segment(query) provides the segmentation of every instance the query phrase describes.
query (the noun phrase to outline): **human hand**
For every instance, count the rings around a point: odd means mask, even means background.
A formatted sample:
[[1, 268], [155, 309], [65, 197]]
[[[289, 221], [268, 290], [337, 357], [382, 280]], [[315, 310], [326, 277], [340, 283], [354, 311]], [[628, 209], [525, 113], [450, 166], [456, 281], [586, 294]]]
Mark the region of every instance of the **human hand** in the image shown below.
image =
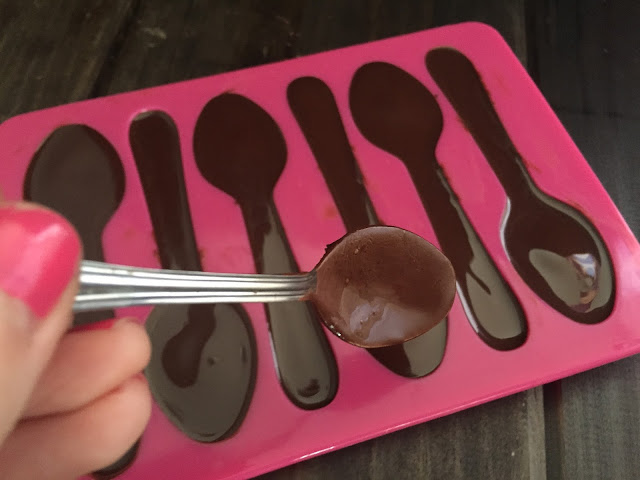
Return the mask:
[[81, 251], [80, 241], [72, 227], [58, 215], [33, 205], [0, 203], [0, 478], [21, 479], [71, 479], [109, 465], [119, 458], [141, 436], [150, 414], [151, 404], [148, 386], [140, 373], [150, 358], [150, 344], [144, 329], [130, 320], [109, 321], [71, 332], [72, 307], [77, 289], [77, 274]]

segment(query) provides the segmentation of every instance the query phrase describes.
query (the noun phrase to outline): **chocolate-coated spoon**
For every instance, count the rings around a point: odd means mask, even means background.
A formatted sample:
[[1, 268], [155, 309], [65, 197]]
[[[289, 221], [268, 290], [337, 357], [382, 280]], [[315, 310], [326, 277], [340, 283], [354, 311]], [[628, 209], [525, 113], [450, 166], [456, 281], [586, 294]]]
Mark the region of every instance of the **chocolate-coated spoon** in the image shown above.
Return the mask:
[[440, 48], [428, 52], [426, 62], [430, 73], [453, 106], [496, 174], [507, 194], [508, 202], [502, 229], [504, 247], [517, 272], [537, 295], [559, 312], [578, 322], [592, 324], [605, 320], [611, 313], [615, 297], [615, 280], [610, 257], [603, 240], [591, 222], [578, 210], [542, 192], [528, 174], [525, 163], [510, 138], [496, 111], [479, 74], [468, 58], [458, 51], [448, 48]]
[[[214, 98], [205, 105], [196, 123], [193, 142], [195, 161], [202, 175], [211, 184], [234, 198], [242, 210], [257, 273], [286, 273], [300, 271], [294, 258], [273, 199], [273, 191], [287, 161], [287, 147], [279, 127], [267, 112], [246, 97], [237, 94], [225, 93]], [[336, 395], [338, 383], [338, 373], [334, 355], [318, 321], [315, 307], [308, 303], [267, 303], [266, 309], [275, 360], [282, 386], [289, 399], [301, 408], [314, 409], [328, 404]]]
[[[190, 437], [200, 442], [211, 442], [223, 439], [234, 433], [242, 422], [250, 404], [254, 387], [257, 356], [252, 326], [246, 313], [240, 305], [224, 305], [182, 304], [156, 307], [147, 318], [146, 325], [153, 346], [151, 359], [146, 371], [151, 390], [157, 402], [169, 419]], [[171, 118], [163, 112], [152, 111], [139, 114], [130, 125], [129, 139], [151, 219], [159, 257], [163, 268], [201, 271], [202, 267], [192, 224], [183, 171], [178, 132]]]
[[[112, 265], [96, 262], [84, 262], [81, 271], [81, 293], [77, 296], [76, 309], [86, 309], [102, 302], [117, 306], [166, 303], [266, 302], [291, 302], [297, 300], [309, 300], [319, 309], [322, 322], [339, 338], [356, 346], [374, 348], [397, 344], [416, 337], [431, 329], [445, 317], [450, 309], [455, 295], [455, 276], [450, 262], [437, 248], [417, 235], [396, 227], [377, 226], [359, 230], [346, 236], [329, 246], [325, 255], [312, 272], [294, 275], [224, 274], [148, 269]], [[291, 328], [299, 320], [291, 317]]]
[[509, 350], [522, 345], [526, 339], [528, 328], [522, 308], [509, 286], [502, 277], [460, 204], [435, 156], [435, 151], [443, 126], [442, 114], [435, 99], [422, 83], [406, 72], [388, 63], [374, 62], [360, 67], [354, 76], [350, 88], [350, 107], [357, 126], [369, 141], [403, 161], [414, 182], [444, 253], [451, 261], [455, 269], [459, 294], [472, 327], [487, 344], [499, 350]]
[[[363, 177], [345, 131], [341, 116], [333, 94], [327, 84], [317, 77], [302, 77], [291, 82], [287, 89], [287, 97], [289, 105], [312, 151], [348, 232], [353, 232], [369, 226], [381, 224], [364, 184]], [[367, 350], [370, 354], [384, 366], [397, 374], [412, 378], [421, 377], [431, 373], [440, 365], [445, 351], [447, 336], [447, 319], [423, 335], [398, 345]]]

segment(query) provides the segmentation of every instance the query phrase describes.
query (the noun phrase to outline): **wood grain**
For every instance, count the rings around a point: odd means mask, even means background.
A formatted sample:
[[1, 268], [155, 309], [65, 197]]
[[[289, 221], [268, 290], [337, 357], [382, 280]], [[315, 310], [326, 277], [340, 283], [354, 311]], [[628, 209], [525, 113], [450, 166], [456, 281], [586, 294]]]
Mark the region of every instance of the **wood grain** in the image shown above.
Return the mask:
[[20, 0], [1, 0], [0, 5], [0, 122], [19, 113], [83, 99], [90, 96], [95, 82], [108, 60], [113, 44], [135, 11], [135, 3], [131, 0], [76, 0], [24, 2]]

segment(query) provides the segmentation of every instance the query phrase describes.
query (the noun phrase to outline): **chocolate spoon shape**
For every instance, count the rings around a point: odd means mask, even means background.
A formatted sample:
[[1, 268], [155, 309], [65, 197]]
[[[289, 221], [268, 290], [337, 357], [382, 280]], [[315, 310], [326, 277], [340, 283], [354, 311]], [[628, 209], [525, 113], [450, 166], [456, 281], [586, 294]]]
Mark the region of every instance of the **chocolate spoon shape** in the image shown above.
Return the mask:
[[[332, 92], [323, 81], [315, 77], [303, 77], [295, 80], [289, 85], [287, 92], [288, 102], [320, 168], [348, 232], [353, 232], [380, 222], [364, 185], [363, 178], [345, 132], [341, 117]], [[445, 350], [447, 334], [447, 319], [426, 333], [402, 344], [367, 350], [370, 354], [386, 367], [397, 374], [408, 377], [422, 377], [434, 371], [441, 363]]]
[[448, 48], [440, 48], [428, 52], [426, 60], [428, 70], [457, 112], [480, 148], [506, 191], [508, 202], [502, 229], [504, 247], [517, 272], [538, 296], [559, 312], [577, 322], [591, 324], [604, 321], [611, 314], [615, 298], [615, 281], [611, 260], [603, 240], [591, 222], [578, 210], [542, 192], [529, 176], [524, 161], [511, 140], [495, 109], [479, 74], [468, 58], [458, 51]]
[[442, 113], [433, 95], [416, 79], [404, 71], [388, 63], [374, 62], [360, 67], [354, 76], [350, 88], [350, 107], [357, 126], [369, 141], [403, 161], [409, 172], [417, 189], [443, 251], [453, 264], [457, 280], [458, 292], [471, 325], [484, 342], [497, 350], [510, 350], [522, 345], [527, 337], [528, 327], [520, 304], [496, 267], [462, 208], [435, 156], [435, 151], [443, 126]]
[[[125, 175], [119, 156], [113, 147], [100, 133], [85, 125], [67, 125], [58, 128], [49, 136], [35, 154], [29, 166], [25, 177], [23, 194], [25, 199], [39, 203], [60, 213], [75, 227], [83, 243], [84, 257], [90, 260], [103, 261], [102, 233], [105, 226], [115, 212], [123, 198], [125, 185]], [[74, 317], [74, 324], [79, 325], [115, 317], [113, 310], [77, 313]]]
[[[110, 142], [95, 130], [85, 125], [73, 124], [57, 128], [45, 141], [35, 154], [27, 170], [23, 188], [23, 195], [26, 200], [37, 202], [60, 213], [74, 226], [82, 240], [85, 259], [103, 262], [102, 231], [121, 203], [125, 188], [125, 174], [118, 154]], [[111, 478], [127, 468], [134, 461], [139, 445], [139, 440], [114, 464], [94, 473], [97, 478]], [[74, 315], [74, 326], [115, 318], [115, 311], [108, 309], [99, 311], [78, 313]]]
[[[151, 360], [146, 372], [152, 392], [158, 404], [170, 420], [189, 437], [200, 442], [212, 442], [228, 437], [236, 431], [245, 417], [254, 389], [257, 352], [252, 327], [246, 314], [240, 306], [218, 305], [194, 305], [160, 306], [153, 310], [146, 323], [153, 347]], [[191, 219], [183, 174], [178, 133], [173, 121], [163, 112], [147, 112], [137, 116], [130, 125], [129, 138], [151, 218], [161, 264], [165, 269], [202, 270]]]
[[[211, 100], [203, 109], [196, 123], [193, 142], [195, 159], [201, 173], [208, 182], [233, 197], [240, 206], [244, 217], [257, 272], [262, 273], [286, 273], [300, 271], [289, 245], [273, 200], [273, 191], [287, 160], [286, 144], [278, 126], [262, 108], [243, 96], [226, 93]], [[338, 384], [338, 373], [333, 353], [318, 321], [316, 309], [309, 302], [271, 303], [265, 306], [270, 329], [272, 344], [281, 383], [286, 394], [295, 405], [305, 409], [314, 409], [327, 405], [335, 396]]]

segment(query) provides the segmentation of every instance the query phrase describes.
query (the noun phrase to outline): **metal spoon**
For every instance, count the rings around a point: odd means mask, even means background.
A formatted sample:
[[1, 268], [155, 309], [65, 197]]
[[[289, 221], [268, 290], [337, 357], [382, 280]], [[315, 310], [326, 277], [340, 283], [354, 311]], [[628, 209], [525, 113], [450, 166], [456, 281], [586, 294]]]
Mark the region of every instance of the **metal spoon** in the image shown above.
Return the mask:
[[437, 248], [417, 235], [398, 228], [380, 226], [363, 229], [348, 235], [328, 247], [326, 254], [314, 270], [308, 273], [287, 275], [225, 274], [148, 269], [111, 265], [98, 262], [82, 262], [80, 279], [81, 288], [74, 307], [76, 311], [137, 305], [184, 303], [284, 302], [306, 300], [313, 302], [320, 312], [323, 323], [342, 340], [360, 347], [373, 348], [398, 344], [421, 335], [435, 326], [446, 316], [451, 307], [455, 293], [455, 279], [452, 264]]

